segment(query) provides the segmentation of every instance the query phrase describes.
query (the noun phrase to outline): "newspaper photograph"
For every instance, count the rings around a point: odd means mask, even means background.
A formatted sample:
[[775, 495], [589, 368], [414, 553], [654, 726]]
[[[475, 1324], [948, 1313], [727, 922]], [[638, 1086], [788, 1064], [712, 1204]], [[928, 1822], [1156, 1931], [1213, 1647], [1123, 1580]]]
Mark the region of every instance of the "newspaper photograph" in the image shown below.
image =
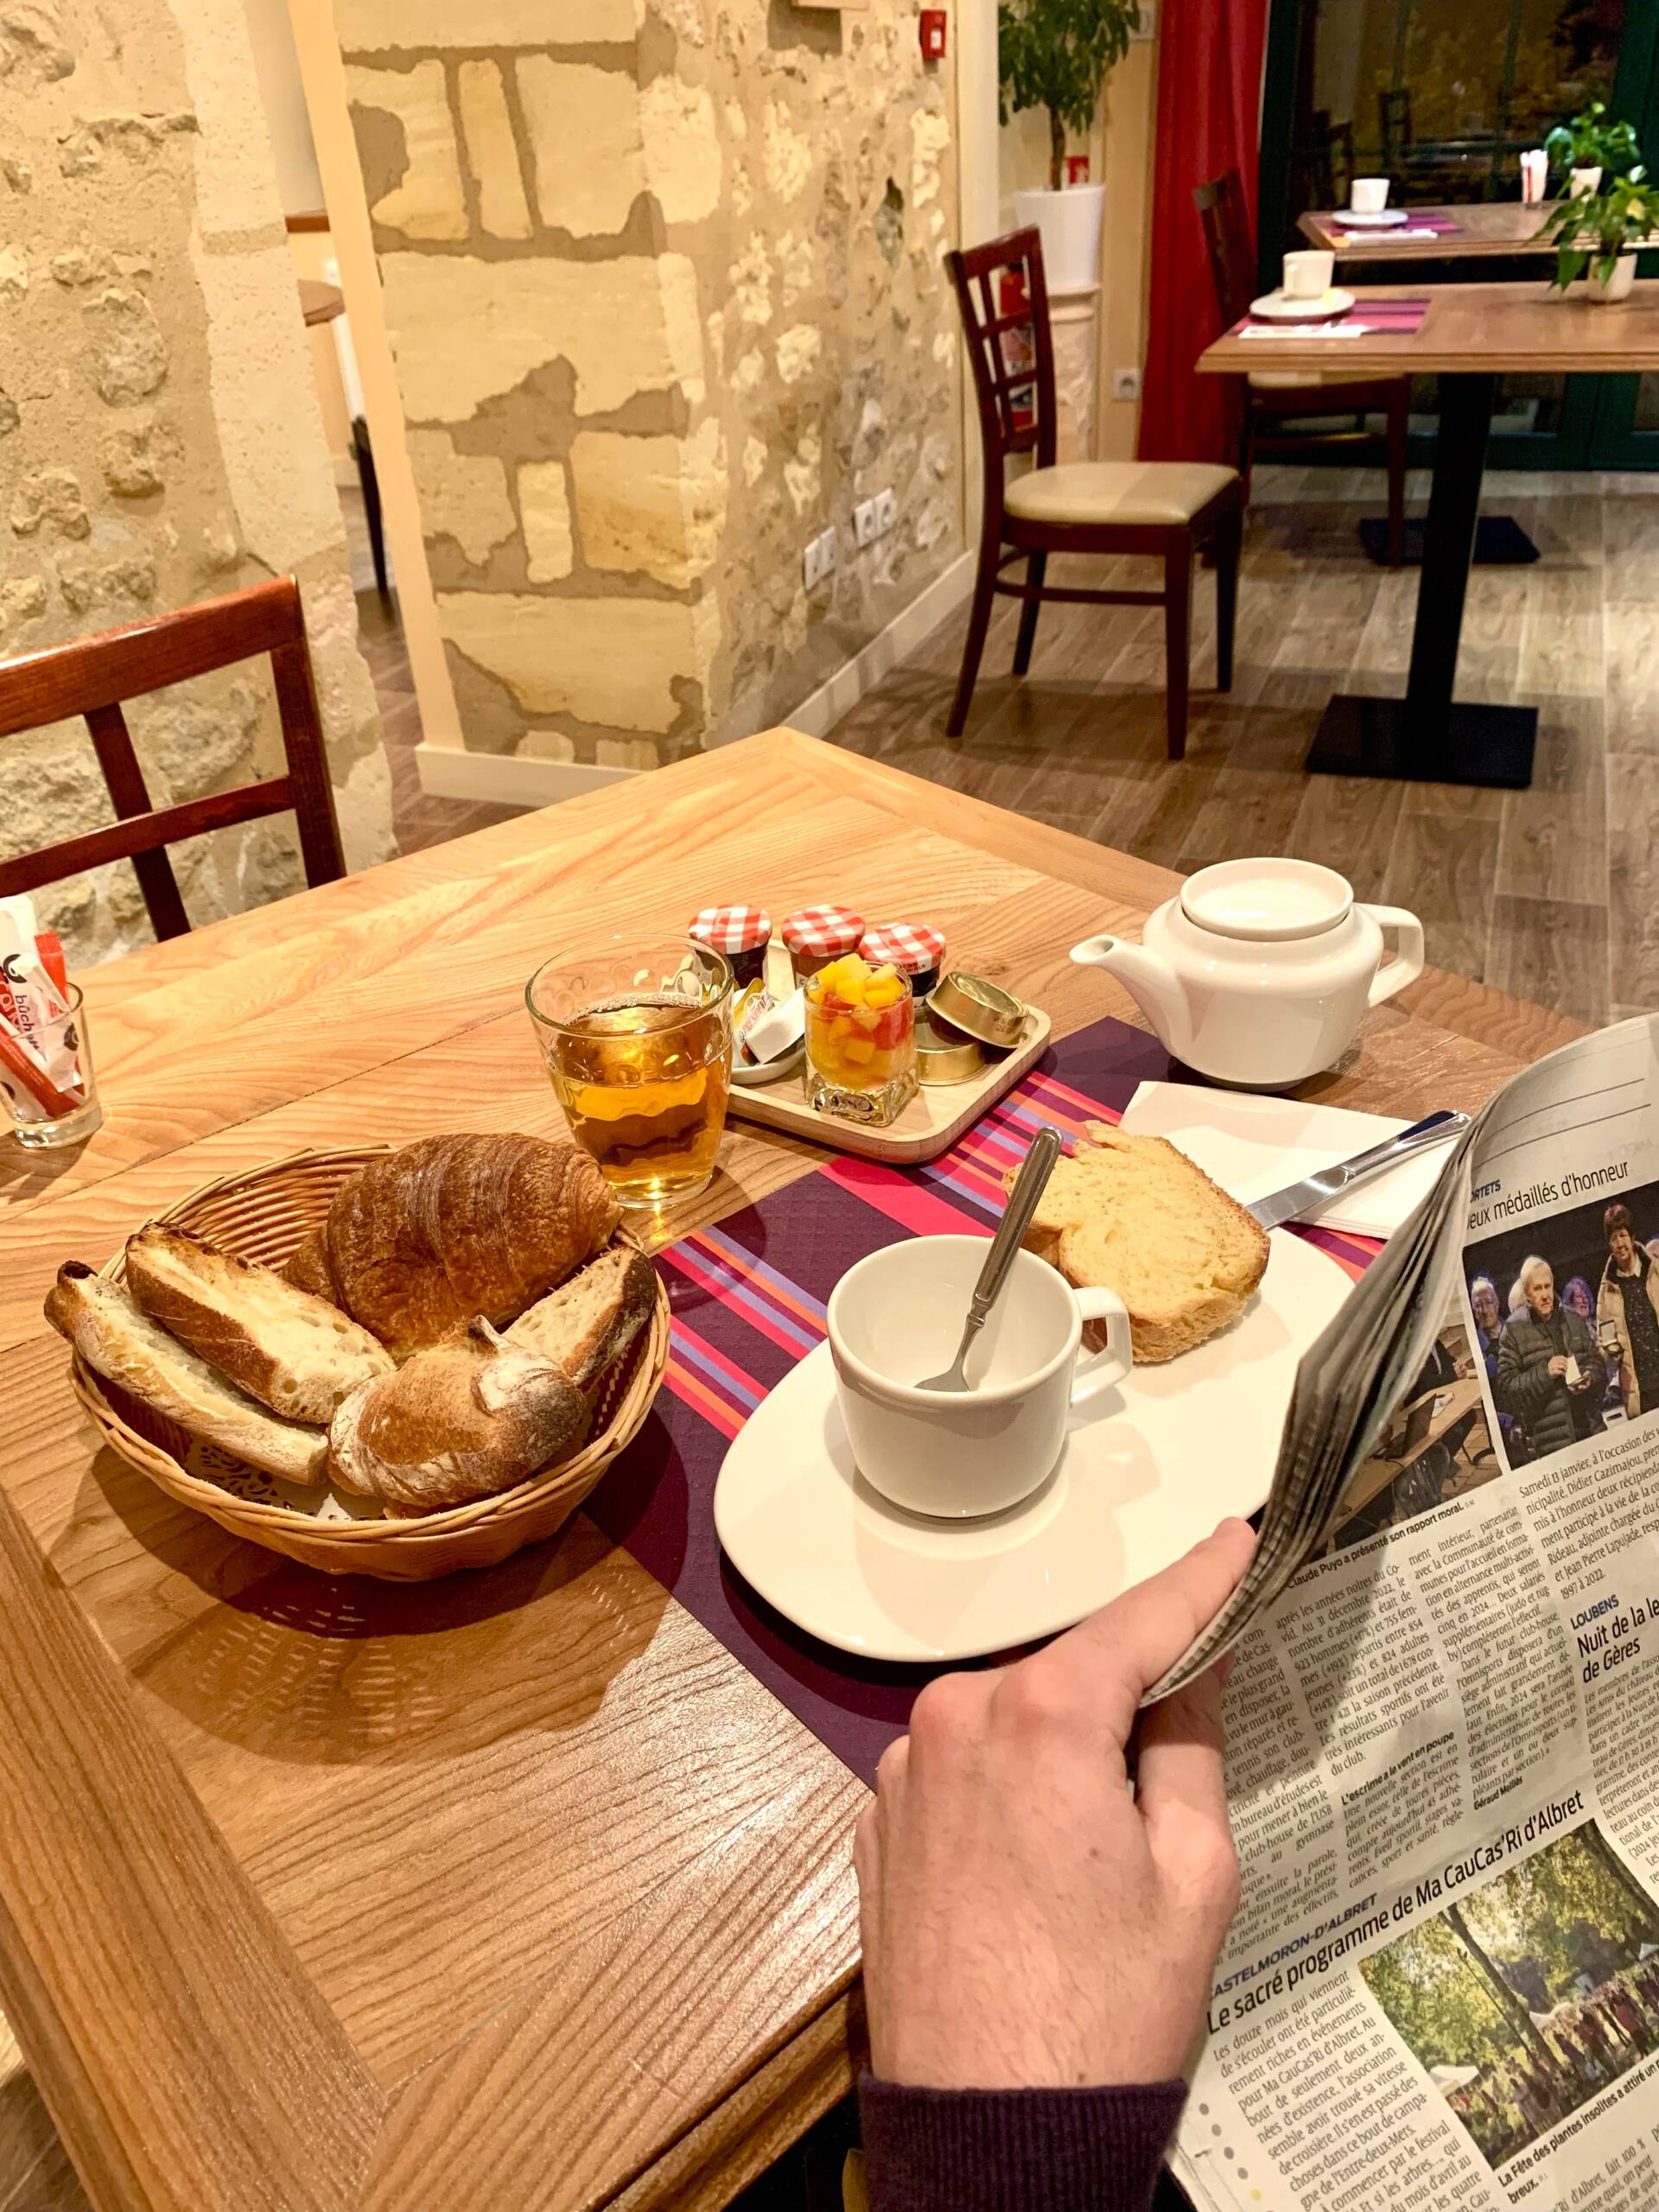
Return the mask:
[[1366, 1273], [1300, 1371], [1251, 1579], [1205, 1648], [1236, 1652], [1226, 1693], [1228, 1795], [1242, 1874], [1241, 1903], [1217, 1969], [1172, 2166], [1199, 2212], [1485, 2212], [1522, 2204], [1567, 2212], [1649, 2212], [1659, 2204], [1659, 1021], [1634, 1020], [1569, 1046], [1508, 1084], [1465, 1134], [1431, 1194]]

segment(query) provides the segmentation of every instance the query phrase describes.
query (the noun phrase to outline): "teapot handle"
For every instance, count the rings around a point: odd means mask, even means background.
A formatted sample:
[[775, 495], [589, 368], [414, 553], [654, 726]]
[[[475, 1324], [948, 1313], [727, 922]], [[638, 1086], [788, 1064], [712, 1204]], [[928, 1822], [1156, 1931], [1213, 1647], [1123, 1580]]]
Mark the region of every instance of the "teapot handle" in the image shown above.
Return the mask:
[[1395, 960], [1386, 965], [1380, 965], [1370, 983], [1367, 1003], [1373, 1007], [1400, 991], [1421, 975], [1425, 964], [1425, 939], [1421, 921], [1407, 909], [1363, 903], [1358, 909], [1370, 916], [1380, 927], [1386, 941], [1391, 934], [1397, 938]]

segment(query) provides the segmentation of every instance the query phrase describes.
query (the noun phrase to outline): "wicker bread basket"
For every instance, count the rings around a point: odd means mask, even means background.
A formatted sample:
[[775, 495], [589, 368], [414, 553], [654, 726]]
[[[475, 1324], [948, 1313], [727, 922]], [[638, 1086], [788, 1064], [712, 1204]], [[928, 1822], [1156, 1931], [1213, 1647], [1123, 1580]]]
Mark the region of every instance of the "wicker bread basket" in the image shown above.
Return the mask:
[[[573, 1515], [643, 1423], [664, 1376], [669, 1350], [670, 1313], [666, 1291], [659, 1282], [656, 1311], [626, 1356], [601, 1382], [590, 1439], [578, 1455], [555, 1471], [496, 1496], [416, 1518], [318, 1519], [302, 1506], [284, 1503], [269, 1480], [244, 1467], [234, 1488], [189, 1471], [194, 1442], [181, 1430], [96, 1374], [77, 1355], [71, 1364], [74, 1389], [111, 1448], [174, 1498], [206, 1515], [235, 1535], [331, 1574], [361, 1573], [391, 1580], [419, 1580], [497, 1563], [529, 1543], [550, 1536]], [[158, 1218], [200, 1235], [247, 1259], [278, 1267], [325, 1215], [335, 1192], [364, 1163], [393, 1148], [378, 1146], [300, 1153], [252, 1172], [206, 1184]], [[124, 1273], [119, 1254], [101, 1272], [114, 1281]], [[241, 1464], [225, 1461], [227, 1480]]]

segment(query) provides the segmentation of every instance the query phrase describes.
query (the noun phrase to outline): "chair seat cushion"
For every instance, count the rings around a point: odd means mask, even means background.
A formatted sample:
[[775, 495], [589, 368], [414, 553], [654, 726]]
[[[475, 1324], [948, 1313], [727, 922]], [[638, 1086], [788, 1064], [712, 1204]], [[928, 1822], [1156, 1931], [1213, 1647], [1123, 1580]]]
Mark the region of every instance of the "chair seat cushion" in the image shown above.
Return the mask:
[[1122, 524], [1169, 526], [1187, 522], [1237, 477], [1235, 470], [1217, 465], [1192, 462], [1097, 461], [1068, 463], [1034, 470], [1009, 482], [1004, 499], [1007, 514], [1025, 520], [1053, 524]]

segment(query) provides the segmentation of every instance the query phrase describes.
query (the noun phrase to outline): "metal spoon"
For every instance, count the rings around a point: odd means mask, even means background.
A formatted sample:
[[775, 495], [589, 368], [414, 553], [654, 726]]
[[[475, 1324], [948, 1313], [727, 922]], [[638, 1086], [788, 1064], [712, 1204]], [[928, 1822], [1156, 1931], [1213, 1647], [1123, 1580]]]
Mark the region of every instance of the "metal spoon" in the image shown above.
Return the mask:
[[974, 1290], [963, 1336], [953, 1363], [945, 1370], [915, 1386], [928, 1390], [964, 1392], [969, 1389], [964, 1372], [965, 1360], [975, 1339], [1006, 1281], [1014, 1258], [1061, 1151], [1061, 1136], [1051, 1127], [1044, 1127], [1035, 1137], [1020, 1167]]

